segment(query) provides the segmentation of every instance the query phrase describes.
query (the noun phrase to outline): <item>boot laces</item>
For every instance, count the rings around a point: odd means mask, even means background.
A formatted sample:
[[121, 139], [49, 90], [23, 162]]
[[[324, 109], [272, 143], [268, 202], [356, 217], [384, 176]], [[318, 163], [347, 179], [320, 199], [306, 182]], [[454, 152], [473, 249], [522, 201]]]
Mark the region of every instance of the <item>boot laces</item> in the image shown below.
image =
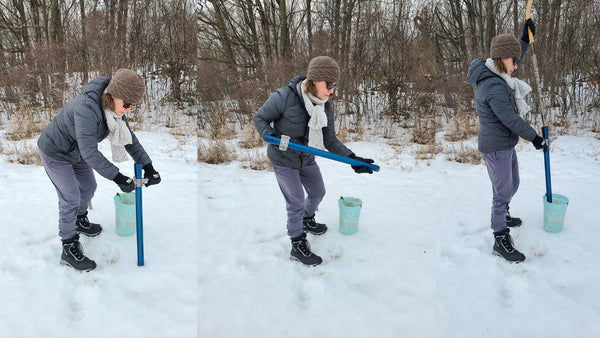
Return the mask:
[[90, 225], [89, 220], [85, 214], [83, 217], [78, 218], [77, 222], [78, 222], [81, 227], [86, 228], [90, 228]]
[[78, 260], [82, 260], [83, 258], [83, 249], [81, 245], [77, 240], [76, 242], [72, 243], [72, 244], [69, 248], [69, 252]]
[[310, 248], [310, 244], [308, 241], [304, 240], [303, 240], [299, 242], [298, 248], [301, 253], [306, 256], [310, 256], [312, 254]]
[[512, 237], [509, 235], [504, 235], [501, 240], [502, 244], [506, 249], [509, 252], [513, 252], [514, 249], [513, 244]]
[[306, 225], [312, 228], [318, 227], [317, 226], [314, 216], [312, 217], [311, 217], [307, 219], [305, 219]]

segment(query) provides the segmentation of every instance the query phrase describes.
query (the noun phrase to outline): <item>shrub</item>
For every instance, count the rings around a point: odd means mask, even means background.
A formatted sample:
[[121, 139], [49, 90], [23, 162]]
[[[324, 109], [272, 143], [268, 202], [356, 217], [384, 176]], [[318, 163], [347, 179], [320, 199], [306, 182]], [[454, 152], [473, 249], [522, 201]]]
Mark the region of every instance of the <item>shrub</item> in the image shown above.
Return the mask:
[[248, 169], [263, 171], [273, 171], [270, 161], [269, 161], [264, 149], [253, 149], [253, 151], [249, 153], [242, 155], [241, 159], [243, 168]]
[[467, 147], [462, 143], [457, 147], [453, 146], [448, 156], [448, 161], [454, 161], [459, 163], [463, 163], [480, 164], [482, 160], [482, 156], [478, 149], [471, 147]]
[[209, 141], [208, 145], [201, 142], [199, 143], [197, 153], [198, 151], [198, 162], [202, 162], [211, 164], [215, 164], [228, 163], [235, 159], [236, 155], [234, 150], [229, 147], [224, 141], [220, 140], [214, 141]]
[[259, 134], [254, 127], [253, 123], [248, 123], [244, 128], [241, 135], [242, 139], [239, 143], [240, 147], [246, 149], [261, 147], [264, 143]]
[[8, 162], [13, 163], [17, 163], [26, 165], [30, 165], [34, 164], [38, 165], [42, 165], [41, 159], [39, 155], [37, 147], [33, 145], [28, 144], [24, 142], [12, 142], [8, 145], [0, 144], [0, 152], [6, 154]]
[[469, 112], [465, 109], [459, 109], [451, 120], [447, 128], [446, 139], [450, 141], [460, 141], [465, 140], [474, 135], [478, 135], [479, 131], [479, 127], [476, 115], [471, 112]]

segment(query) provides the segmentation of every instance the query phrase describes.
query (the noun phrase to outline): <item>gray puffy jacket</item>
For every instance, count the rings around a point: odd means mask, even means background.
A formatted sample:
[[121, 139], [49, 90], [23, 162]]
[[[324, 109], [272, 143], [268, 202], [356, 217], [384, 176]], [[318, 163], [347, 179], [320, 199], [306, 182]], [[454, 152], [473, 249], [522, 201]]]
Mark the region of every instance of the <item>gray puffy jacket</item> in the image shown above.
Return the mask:
[[[308, 145], [308, 123], [310, 118], [304, 104], [300, 89], [301, 83], [306, 77], [300, 74], [291, 80], [287, 87], [281, 88], [271, 94], [269, 98], [257, 112], [252, 121], [262, 138], [268, 134], [277, 137], [284, 135], [290, 136], [290, 141], [304, 145]], [[267, 154], [273, 164], [298, 170], [314, 160], [314, 155], [305, 153], [289, 148], [285, 151], [281, 151], [277, 145], [269, 144]], [[330, 103], [325, 102], [325, 111], [328, 122], [327, 126], [323, 128], [324, 147], [329, 151], [344, 156], [349, 156], [353, 153], [339, 141], [335, 134], [334, 119]]]
[[[67, 103], [53, 119], [41, 134], [37, 142], [39, 149], [49, 156], [57, 159], [74, 163], [84, 160], [103, 177], [113, 180], [117, 175], [120, 169], [106, 159], [98, 149], [98, 143], [107, 137], [109, 133], [101, 101], [102, 94], [110, 81], [109, 77], [102, 77], [93, 80], [84, 86], [82, 93]], [[132, 144], [124, 146], [135, 162], [144, 165], [151, 163], [151, 160], [141, 145], [132, 131]], [[123, 120], [127, 121], [124, 115]]]
[[[485, 60], [474, 59], [468, 71], [467, 80], [469, 84], [475, 84], [475, 105], [480, 124], [480, 131], [478, 145], [479, 151], [483, 153], [513, 149], [518, 142], [519, 136], [532, 142], [537, 133], [533, 128], [518, 115], [514, 92], [502, 78], [491, 71], [485, 66]], [[521, 59], [527, 48], [527, 44], [520, 40], [522, 49]]]

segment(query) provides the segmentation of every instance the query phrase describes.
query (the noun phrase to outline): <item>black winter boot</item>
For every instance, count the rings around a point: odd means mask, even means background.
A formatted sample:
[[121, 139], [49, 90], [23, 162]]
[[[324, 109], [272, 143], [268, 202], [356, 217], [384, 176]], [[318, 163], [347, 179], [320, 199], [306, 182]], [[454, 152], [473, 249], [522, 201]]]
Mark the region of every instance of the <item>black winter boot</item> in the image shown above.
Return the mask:
[[508, 209], [510, 208], [507, 208], [506, 223], [507, 227], [519, 227], [522, 223], [521, 219], [520, 218], [512, 217], [511, 216]]
[[309, 232], [315, 235], [319, 235], [323, 234], [327, 231], [327, 227], [326, 225], [321, 223], [317, 223], [314, 218], [314, 214], [311, 216], [307, 217], [303, 217], [303, 229], [305, 233]]
[[314, 266], [318, 265], [322, 263], [322, 258], [311, 252], [310, 244], [306, 239], [306, 235], [305, 233], [300, 236], [291, 239], [292, 245], [291, 254], [290, 259], [299, 261], [305, 265]]
[[97, 265], [94, 261], [90, 259], [83, 255], [83, 249], [79, 241], [79, 235], [77, 234], [70, 239], [62, 240], [62, 246], [61, 265], [68, 265], [80, 271], [89, 271], [95, 269]]
[[89, 237], [93, 237], [98, 235], [103, 230], [100, 224], [93, 223], [89, 222], [87, 216], [88, 212], [87, 211], [82, 215], [77, 216], [76, 225], [76, 230], [78, 234], [83, 234]]
[[505, 230], [498, 232], [494, 232], [494, 237], [495, 241], [493, 249], [493, 254], [497, 255], [502, 257], [508, 261], [517, 263], [521, 262], [525, 260], [525, 256], [512, 246], [514, 245], [512, 238], [509, 233], [510, 231], [507, 227]]

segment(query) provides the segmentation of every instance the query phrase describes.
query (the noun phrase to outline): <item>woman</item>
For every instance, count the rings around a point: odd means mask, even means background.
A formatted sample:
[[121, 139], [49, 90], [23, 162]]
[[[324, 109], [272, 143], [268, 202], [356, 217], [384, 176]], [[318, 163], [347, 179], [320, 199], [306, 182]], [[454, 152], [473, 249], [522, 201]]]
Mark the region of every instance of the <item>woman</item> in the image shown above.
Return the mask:
[[[287, 134], [292, 142], [319, 148], [324, 147], [331, 152], [344, 156], [351, 157], [369, 163], [374, 163], [372, 159], [366, 159], [356, 156], [336, 138], [332, 110], [328, 98], [333, 94], [340, 75], [340, 68], [335, 60], [326, 56], [318, 56], [310, 61], [306, 76], [300, 75], [293, 78], [287, 86], [274, 92], [254, 116], [253, 123], [263, 139], [267, 135], [278, 137]], [[290, 149], [283, 151], [277, 146], [269, 144], [267, 152], [280, 188], [286, 201], [287, 219], [287, 230], [292, 243], [291, 258], [299, 261], [306, 265], [319, 265], [323, 260], [311, 251], [310, 245], [306, 239], [306, 231], [319, 236], [327, 231], [327, 225], [315, 222], [315, 212], [325, 193], [323, 178], [313, 155]], [[365, 166], [351, 166], [358, 173], [372, 173], [372, 170]], [[307, 195], [305, 200], [304, 189]]]
[[127, 159], [127, 153], [138, 163], [142, 164], [144, 171], [144, 178], [148, 179], [146, 186], [157, 184], [161, 181], [159, 173], [153, 168], [151, 160], [131, 130], [124, 115], [132, 110], [133, 106], [139, 104], [145, 92], [144, 79], [134, 71], [126, 69], [118, 69], [113, 78], [101, 77], [93, 80], [83, 87], [83, 93], [68, 102], [53, 119], [43, 132], [38, 140], [39, 153], [46, 172], [56, 189], [59, 199], [59, 235], [62, 240], [61, 264], [70, 266], [81, 271], [90, 271], [96, 267], [96, 262], [83, 255], [83, 249], [79, 241], [79, 233], [92, 237], [97, 235], [103, 230], [99, 224], [89, 222], [87, 215], [87, 207], [95, 192], [97, 185], [92, 168], [96, 170], [100, 175], [115, 182], [124, 193], [136, 189], [133, 179], [121, 174], [118, 167], [111, 163], [98, 149], [98, 144], [109, 135], [113, 161], [120, 162]]
[[535, 34], [535, 26], [529, 18], [524, 26], [522, 39], [518, 41], [512, 34], [502, 34], [493, 38], [491, 44], [491, 55], [487, 60], [477, 59], [473, 60], [469, 69], [467, 79], [470, 84], [475, 84], [475, 104], [480, 124], [478, 148], [486, 163], [493, 190], [491, 221], [495, 242], [492, 252], [511, 262], [522, 262], [526, 257], [515, 248], [508, 228], [521, 226], [521, 219], [511, 217], [508, 211], [511, 199], [517, 191], [520, 181], [515, 147], [521, 137], [532, 142], [536, 150], [545, 148], [544, 140], [519, 116], [529, 111], [529, 107], [523, 98], [532, 90], [526, 83], [510, 76], [516, 69], [527, 49], [529, 41], [528, 28]]

